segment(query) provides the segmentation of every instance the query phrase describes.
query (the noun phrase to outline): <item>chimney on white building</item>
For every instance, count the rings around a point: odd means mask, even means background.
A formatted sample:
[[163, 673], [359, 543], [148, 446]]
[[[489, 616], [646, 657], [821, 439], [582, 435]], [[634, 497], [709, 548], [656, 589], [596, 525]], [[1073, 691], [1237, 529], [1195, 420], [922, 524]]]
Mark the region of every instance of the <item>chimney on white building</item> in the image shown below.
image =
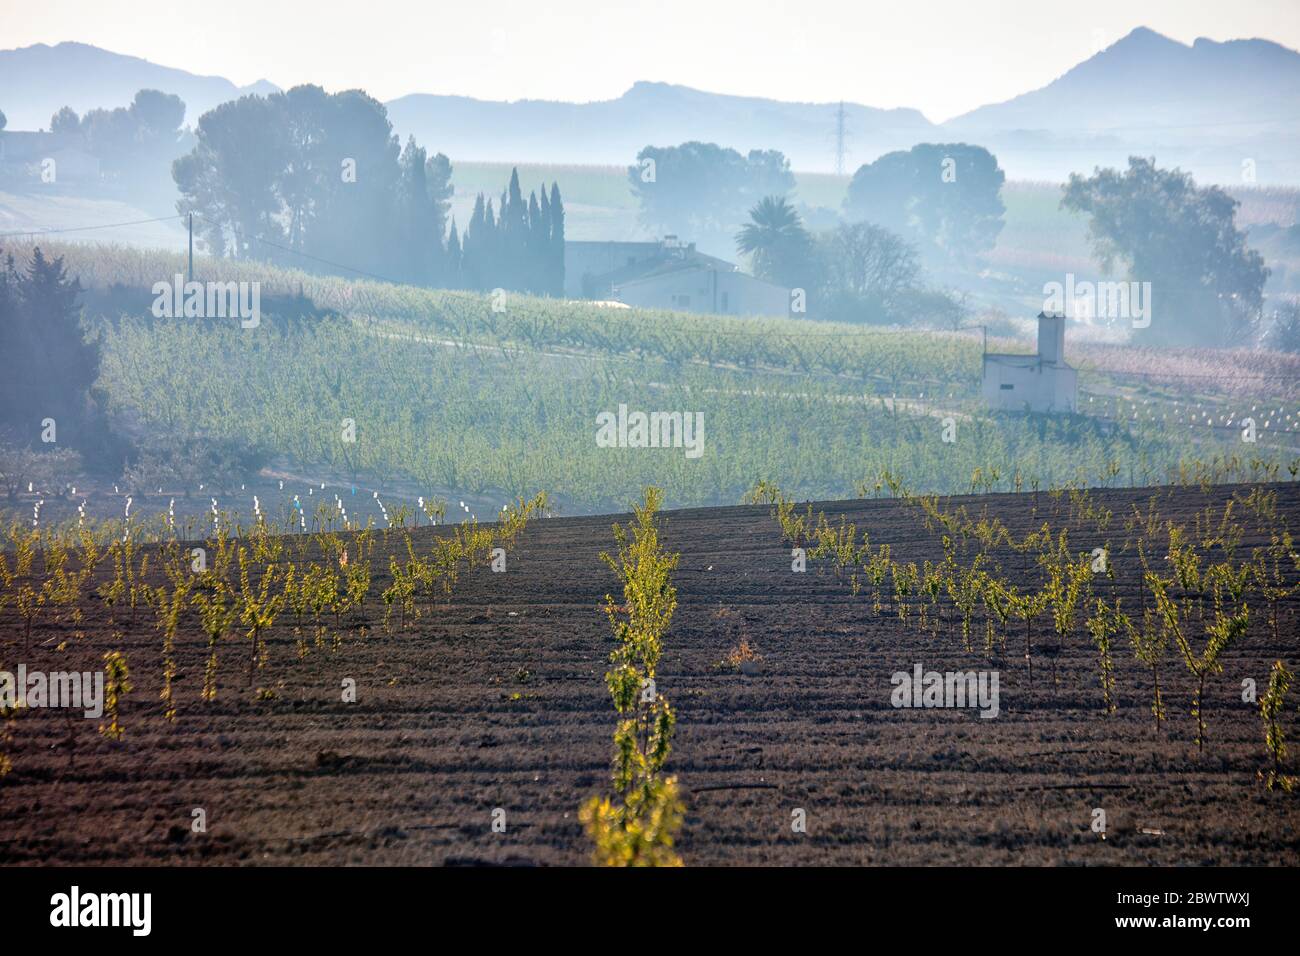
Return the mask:
[[1049, 314], [1042, 311], [1038, 316], [1038, 354], [1040, 361], [1047, 364], [1064, 365], [1064, 344], [1065, 316], [1061, 314]]

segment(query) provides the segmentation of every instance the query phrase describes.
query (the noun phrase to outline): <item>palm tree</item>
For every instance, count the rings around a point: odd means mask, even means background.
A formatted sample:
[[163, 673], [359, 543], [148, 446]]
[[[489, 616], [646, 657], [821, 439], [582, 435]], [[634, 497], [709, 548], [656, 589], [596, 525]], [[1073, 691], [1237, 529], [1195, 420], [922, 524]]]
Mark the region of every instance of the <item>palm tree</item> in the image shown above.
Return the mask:
[[806, 264], [811, 238], [803, 226], [799, 214], [784, 197], [769, 196], [762, 199], [750, 212], [750, 221], [735, 235], [739, 253], [751, 255], [755, 274], [761, 277], [791, 283], [799, 280]]

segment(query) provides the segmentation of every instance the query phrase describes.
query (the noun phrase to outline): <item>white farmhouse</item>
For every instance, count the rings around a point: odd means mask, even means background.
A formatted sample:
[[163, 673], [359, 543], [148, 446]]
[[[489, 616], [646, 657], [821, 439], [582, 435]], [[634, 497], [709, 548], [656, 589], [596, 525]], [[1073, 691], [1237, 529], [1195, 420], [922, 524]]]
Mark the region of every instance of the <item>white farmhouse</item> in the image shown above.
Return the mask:
[[731, 268], [721, 268], [711, 264], [695, 262], [682, 262], [618, 284], [613, 289], [614, 298], [631, 306], [723, 315], [748, 316], [788, 316], [790, 309], [790, 290]]
[[567, 297], [619, 302], [634, 307], [739, 316], [789, 316], [791, 307], [790, 290], [740, 271], [735, 264], [699, 252], [694, 245], [670, 235], [657, 242], [565, 241], [565, 293]]
[[1039, 313], [1038, 318], [1038, 342], [1036, 354], [1007, 354], [985, 353], [983, 360], [983, 395], [987, 406], [995, 410], [1058, 413], [1077, 411], [1077, 371], [1065, 363], [1064, 352], [1065, 315]]

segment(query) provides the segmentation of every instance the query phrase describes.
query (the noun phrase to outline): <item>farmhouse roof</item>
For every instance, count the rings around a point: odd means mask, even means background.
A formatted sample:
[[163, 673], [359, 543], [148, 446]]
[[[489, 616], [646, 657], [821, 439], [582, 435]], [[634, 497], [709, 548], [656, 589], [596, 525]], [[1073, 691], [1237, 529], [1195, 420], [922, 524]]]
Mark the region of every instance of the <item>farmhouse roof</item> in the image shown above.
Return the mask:
[[735, 264], [706, 254], [697, 252], [692, 248], [674, 256], [671, 251], [661, 256], [641, 260], [593, 278], [603, 286], [617, 287], [675, 272], [696, 268], [709, 268], [724, 272], [739, 271]]
[[615, 288], [625, 288], [657, 280], [669, 275], [688, 272], [716, 271], [730, 273], [743, 280], [779, 288], [782, 287], [739, 270], [735, 265], [712, 257], [705, 256], [703, 261], [680, 261], [656, 264], [655, 268], [650, 269], [623, 281], [613, 282]]

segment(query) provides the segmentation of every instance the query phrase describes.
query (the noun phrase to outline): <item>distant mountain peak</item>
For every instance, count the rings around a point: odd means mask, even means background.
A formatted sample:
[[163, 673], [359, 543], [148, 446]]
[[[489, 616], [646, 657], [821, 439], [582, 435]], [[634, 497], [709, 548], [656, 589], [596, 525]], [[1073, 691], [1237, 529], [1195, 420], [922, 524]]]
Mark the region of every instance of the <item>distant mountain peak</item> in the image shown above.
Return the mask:
[[1181, 124], [1239, 124], [1256, 113], [1276, 116], [1278, 99], [1285, 101], [1300, 93], [1300, 53], [1269, 41], [1251, 40], [1216, 41], [1201, 37], [1189, 46], [1146, 27], [1139, 27], [1043, 87], [1000, 103], [979, 108], [944, 124], [952, 130], [1056, 130], [1076, 134], [1104, 128], [1146, 126], [1153, 129]]
[[52, 45], [42, 43], [0, 52], [0, 85], [10, 130], [46, 128], [54, 112], [67, 105], [80, 114], [96, 108], [114, 108], [128, 105], [140, 89], [155, 89], [178, 95], [187, 104], [186, 122], [194, 125], [199, 115], [217, 105], [249, 92], [268, 94], [280, 89], [265, 79], [244, 88], [220, 76], [207, 76], [157, 64], [140, 57], [113, 52], [84, 42], [68, 40]]
[[1123, 46], [1151, 45], [1164, 46], [1186, 46], [1177, 41], [1146, 26], [1138, 26], [1111, 45], [1110, 49]]

